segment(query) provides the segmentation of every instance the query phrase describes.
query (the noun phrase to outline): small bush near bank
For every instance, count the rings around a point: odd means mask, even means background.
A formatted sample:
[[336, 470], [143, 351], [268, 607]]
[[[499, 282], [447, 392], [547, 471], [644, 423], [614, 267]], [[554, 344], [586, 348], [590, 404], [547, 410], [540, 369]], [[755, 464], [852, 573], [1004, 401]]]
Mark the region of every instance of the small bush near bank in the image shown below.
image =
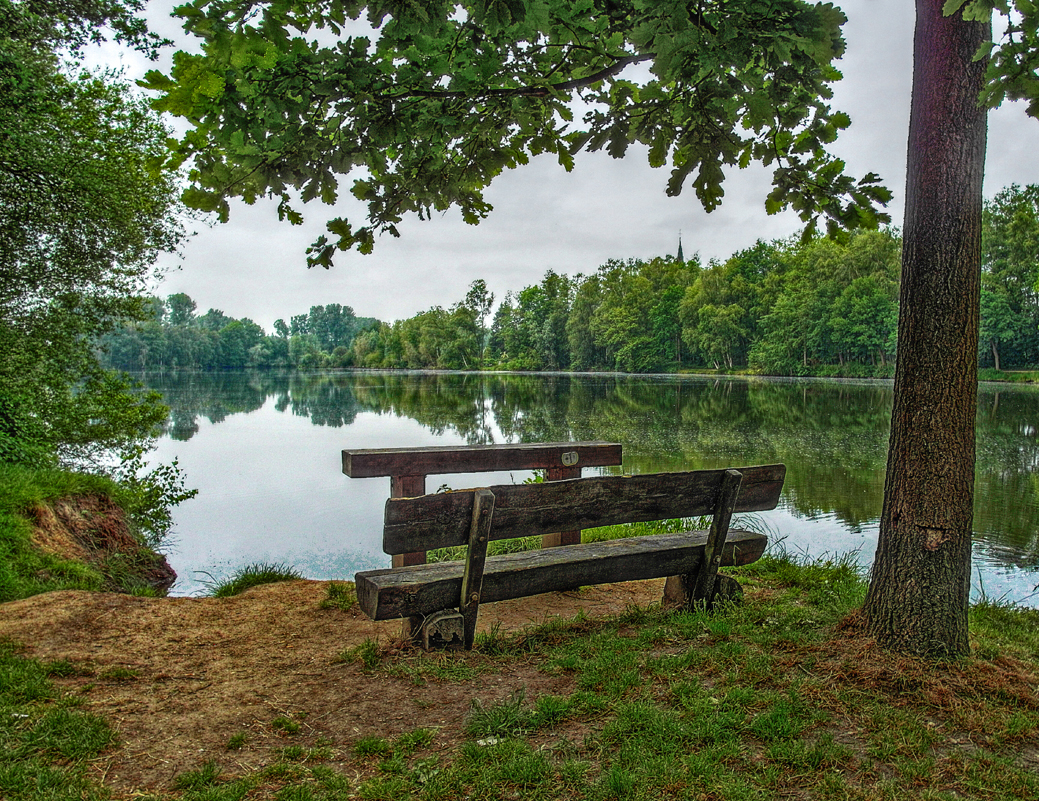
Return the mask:
[[320, 608], [325, 609], [331, 608], [343, 611], [348, 611], [356, 605], [357, 599], [355, 587], [352, 582], [343, 582], [329, 581], [326, 590], [326, 596], [319, 604]]
[[277, 563], [272, 564], [264, 563], [256, 563], [241, 567], [225, 578], [207, 583], [208, 590], [206, 596], [218, 598], [231, 597], [257, 586], [285, 581], [301, 580], [306, 577], [293, 566]]

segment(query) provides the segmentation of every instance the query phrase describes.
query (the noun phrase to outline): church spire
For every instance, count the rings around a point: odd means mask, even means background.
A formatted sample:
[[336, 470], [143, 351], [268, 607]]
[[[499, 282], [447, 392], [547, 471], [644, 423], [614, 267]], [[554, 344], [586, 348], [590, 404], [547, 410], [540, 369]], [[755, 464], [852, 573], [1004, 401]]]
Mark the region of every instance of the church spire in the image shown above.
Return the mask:
[[679, 238], [677, 254], [677, 261], [684, 264], [684, 258], [681, 237], [681, 230], [679, 233]]

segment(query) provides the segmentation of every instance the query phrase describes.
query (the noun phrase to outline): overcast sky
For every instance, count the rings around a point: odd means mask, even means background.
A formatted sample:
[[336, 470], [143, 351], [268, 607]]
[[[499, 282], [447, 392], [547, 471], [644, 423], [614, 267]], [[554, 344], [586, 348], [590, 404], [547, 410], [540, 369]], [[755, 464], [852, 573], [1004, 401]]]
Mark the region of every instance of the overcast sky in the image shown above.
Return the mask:
[[[680, 230], [685, 254], [722, 259], [760, 239], [783, 238], [801, 230], [792, 212], [769, 217], [763, 209], [771, 174], [762, 168], [729, 169], [722, 208], [706, 215], [690, 188], [674, 199], [664, 195], [669, 168], [650, 169], [643, 149], [632, 147], [623, 161], [600, 153], [579, 155], [574, 171], [567, 173], [548, 155], [500, 176], [485, 194], [495, 209], [479, 226], [467, 226], [455, 210], [426, 221], [406, 219], [400, 228], [403, 237], [377, 239], [374, 254], [340, 253], [332, 270], [306, 268], [304, 248], [323, 232], [326, 219], [341, 213], [359, 225], [364, 209], [343, 187], [344, 200], [334, 209], [315, 202], [304, 208], [308, 223], [297, 227], [278, 221], [274, 203], [233, 204], [229, 224], [191, 225], [197, 232], [184, 247], [180, 258], [165, 258], [166, 278], [154, 290], [160, 296], [184, 291], [197, 301], [199, 313], [215, 307], [234, 317], [249, 317], [271, 332], [273, 320], [306, 312], [313, 305], [335, 303], [352, 306], [356, 314], [389, 321], [408, 317], [436, 305], [449, 306], [462, 298], [472, 280], [484, 279], [497, 298], [539, 281], [546, 271], [590, 274], [608, 259], [647, 258], [675, 253]], [[847, 53], [839, 65], [845, 79], [836, 85], [833, 106], [849, 113], [853, 123], [833, 147], [856, 177], [876, 171], [896, 196], [888, 208], [894, 222], [901, 226], [912, 71], [913, 4], [905, 0], [845, 0]], [[1039, 183], [1039, 122], [1025, 116], [1022, 104], [1008, 104], [990, 114], [985, 193], [988, 198], [1010, 183]], [[173, 0], [153, 0], [148, 7], [151, 26], [189, 50], [195, 46], [169, 17]], [[95, 60], [123, 63], [129, 78], [137, 78], [154, 65], [108, 47]], [[165, 71], [172, 57], [169, 51], [158, 66]]]

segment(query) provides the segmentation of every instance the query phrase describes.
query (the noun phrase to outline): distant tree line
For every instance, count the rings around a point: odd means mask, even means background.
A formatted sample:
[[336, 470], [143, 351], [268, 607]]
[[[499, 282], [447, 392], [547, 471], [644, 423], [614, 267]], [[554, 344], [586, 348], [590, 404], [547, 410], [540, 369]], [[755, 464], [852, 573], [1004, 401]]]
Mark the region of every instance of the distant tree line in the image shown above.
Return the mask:
[[146, 320], [127, 324], [100, 337], [99, 344], [108, 365], [123, 370], [172, 369], [225, 369], [291, 367], [309, 368], [352, 366], [351, 346], [358, 333], [379, 323], [374, 318], [356, 318], [352, 307], [333, 304], [312, 307], [307, 314], [292, 316], [288, 325], [281, 318], [274, 323], [274, 334], [267, 335], [260, 325], [247, 318], [235, 319], [214, 308], [196, 316], [196, 302], [186, 294], [178, 292], [165, 299], [149, 298]]
[[[125, 326], [101, 340], [110, 364], [121, 369], [283, 367], [332, 367], [612, 371], [671, 372], [685, 368], [748, 369], [767, 374], [891, 376], [896, 345], [901, 240], [897, 229], [855, 233], [842, 240], [828, 239], [761, 241], [721, 262], [675, 257], [606, 262], [593, 275], [569, 277], [549, 270], [539, 283], [505, 295], [491, 318], [494, 299], [483, 280], [473, 281], [464, 299], [449, 308], [435, 307], [393, 324], [355, 316], [352, 307], [333, 304], [312, 307], [308, 314], [277, 321], [271, 336], [250, 319], [235, 320], [214, 309], [196, 317], [194, 300], [183, 294], [151, 300], [151, 319]], [[979, 358], [983, 367], [1003, 368], [1039, 364], [1039, 186], [1007, 187], [985, 205]]]

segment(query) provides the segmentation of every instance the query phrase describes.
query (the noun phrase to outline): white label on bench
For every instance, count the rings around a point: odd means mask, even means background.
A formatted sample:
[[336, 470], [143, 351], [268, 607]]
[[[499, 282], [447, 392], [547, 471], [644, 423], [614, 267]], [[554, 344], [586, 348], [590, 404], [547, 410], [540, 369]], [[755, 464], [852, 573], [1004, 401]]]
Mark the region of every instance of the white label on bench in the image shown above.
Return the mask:
[[579, 456], [578, 452], [566, 452], [561, 455], [561, 460], [564, 466], [571, 467], [577, 464], [579, 460]]

